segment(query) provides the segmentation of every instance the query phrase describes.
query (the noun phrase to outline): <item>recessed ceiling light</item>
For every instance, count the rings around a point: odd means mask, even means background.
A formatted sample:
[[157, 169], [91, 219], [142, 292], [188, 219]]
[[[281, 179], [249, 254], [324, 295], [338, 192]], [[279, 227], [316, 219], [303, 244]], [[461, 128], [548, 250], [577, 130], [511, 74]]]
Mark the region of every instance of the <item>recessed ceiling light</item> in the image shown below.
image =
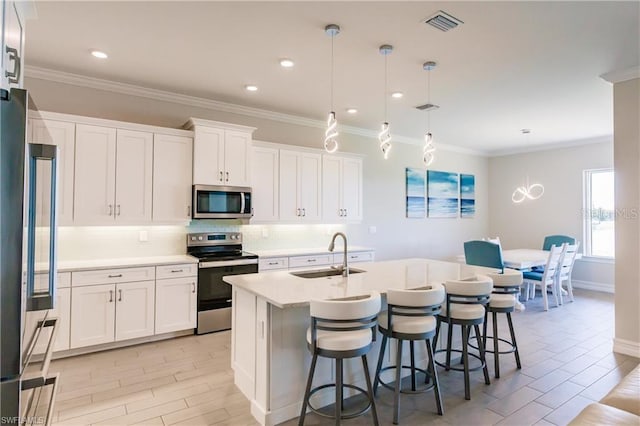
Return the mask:
[[93, 56], [100, 59], [104, 59], [108, 58], [108, 55], [104, 52], [96, 50], [93, 50], [90, 52], [92, 56]]
[[285, 68], [290, 68], [294, 66], [294, 64], [293, 60], [286, 58], [284, 58], [280, 60], [280, 65]]
[[398, 99], [403, 97], [403, 93], [401, 92], [393, 92], [391, 95], [392, 98], [394, 98]]
[[355, 114], [359, 111], [355, 108], [347, 108], [346, 111], [347, 113], [351, 114]]
[[254, 92], [258, 90], [258, 87], [255, 85], [245, 85], [245, 90], [252, 92]]

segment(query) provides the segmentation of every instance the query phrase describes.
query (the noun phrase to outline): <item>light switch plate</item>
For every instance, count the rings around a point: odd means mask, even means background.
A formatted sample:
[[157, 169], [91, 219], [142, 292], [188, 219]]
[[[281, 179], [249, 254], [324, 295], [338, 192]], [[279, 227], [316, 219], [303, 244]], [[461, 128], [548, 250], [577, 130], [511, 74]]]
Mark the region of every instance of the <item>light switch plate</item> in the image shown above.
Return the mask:
[[148, 231], [140, 231], [139, 234], [139, 241], [142, 242], [148, 242]]
[[376, 234], [377, 230], [377, 227], [375, 226], [369, 226], [368, 230], [369, 234]]

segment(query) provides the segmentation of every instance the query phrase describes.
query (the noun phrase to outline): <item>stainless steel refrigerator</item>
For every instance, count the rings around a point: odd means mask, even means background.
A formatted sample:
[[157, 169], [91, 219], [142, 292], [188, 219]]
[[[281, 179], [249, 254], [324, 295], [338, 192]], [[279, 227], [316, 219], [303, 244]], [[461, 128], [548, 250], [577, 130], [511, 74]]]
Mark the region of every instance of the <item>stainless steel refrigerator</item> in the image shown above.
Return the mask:
[[[28, 144], [27, 117], [30, 99], [25, 89], [0, 90], [0, 335], [0, 424], [47, 424], [51, 423], [58, 376], [49, 376], [48, 371], [51, 359], [57, 319], [45, 315], [32, 330], [24, 328], [27, 312], [53, 309], [55, 300], [57, 224], [56, 219], [57, 192], [56, 188], [58, 151], [56, 145]], [[42, 344], [41, 339], [48, 339], [45, 354], [34, 355], [36, 344]]]

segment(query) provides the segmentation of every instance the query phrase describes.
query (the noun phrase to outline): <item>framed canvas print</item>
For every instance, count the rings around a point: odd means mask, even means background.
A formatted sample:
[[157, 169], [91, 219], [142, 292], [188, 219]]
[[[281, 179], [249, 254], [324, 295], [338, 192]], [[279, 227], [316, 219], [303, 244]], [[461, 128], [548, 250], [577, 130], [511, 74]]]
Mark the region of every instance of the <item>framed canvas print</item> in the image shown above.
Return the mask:
[[465, 218], [471, 218], [475, 216], [475, 176], [470, 174], [460, 174], [460, 217]]
[[426, 186], [424, 170], [422, 169], [406, 168], [406, 218], [424, 218], [426, 214], [425, 194]]
[[446, 172], [427, 170], [427, 215], [431, 218], [454, 218], [458, 216], [459, 186], [459, 178], [457, 173]]

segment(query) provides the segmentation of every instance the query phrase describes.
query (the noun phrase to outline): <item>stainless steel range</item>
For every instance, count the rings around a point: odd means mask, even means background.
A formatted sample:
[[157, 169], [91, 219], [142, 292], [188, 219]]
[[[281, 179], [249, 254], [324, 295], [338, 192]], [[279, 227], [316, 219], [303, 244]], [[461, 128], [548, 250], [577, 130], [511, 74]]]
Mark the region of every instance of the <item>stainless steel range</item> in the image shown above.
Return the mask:
[[193, 233], [187, 235], [187, 253], [199, 259], [197, 310], [197, 334], [231, 329], [231, 314], [232, 292], [231, 286], [222, 280], [223, 276], [253, 273], [258, 273], [258, 256], [242, 251], [242, 233]]

